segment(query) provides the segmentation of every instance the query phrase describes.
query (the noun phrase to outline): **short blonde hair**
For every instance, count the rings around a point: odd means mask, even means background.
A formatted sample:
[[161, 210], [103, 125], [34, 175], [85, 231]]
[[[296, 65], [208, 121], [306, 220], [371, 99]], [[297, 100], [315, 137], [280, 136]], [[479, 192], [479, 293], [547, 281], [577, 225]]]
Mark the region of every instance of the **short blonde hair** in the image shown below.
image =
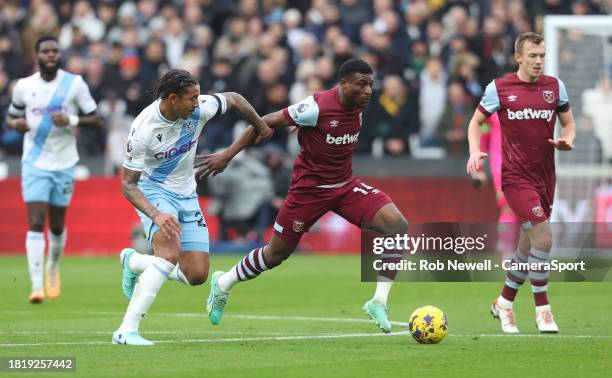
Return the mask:
[[533, 32], [526, 32], [519, 35], [516, 39], [514, 45], [515, 53], [521, 53], [522, 49], [526, 42], [530, 42], [536, 45], [541, 44], [544, 40], [543, 36], [537, 33]]

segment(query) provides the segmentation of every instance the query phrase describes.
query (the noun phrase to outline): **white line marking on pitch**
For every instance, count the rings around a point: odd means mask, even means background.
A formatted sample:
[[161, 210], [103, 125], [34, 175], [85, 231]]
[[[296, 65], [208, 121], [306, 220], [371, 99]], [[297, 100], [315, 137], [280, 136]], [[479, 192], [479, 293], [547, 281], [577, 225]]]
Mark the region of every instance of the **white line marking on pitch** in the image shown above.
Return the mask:
[[[281, 320], [304, 321], [329, 322], [365, 323], [372, 323], [372, 320], [367, 319], [330, 317], [289, 316], [276, 315], [259, 315], [237, 314], [228, 314], [223, 316], [226, 318], [230, 318], [248, 320]], [[192, 317], [206, 317], [205, 312], [185, 313], [165, 313], [151, 313], [151, 315], [159, 316]], [[100, 315], [116, 315], [120, 316], [125, 314], [121, 312], [85, 311], [81, 311], [79, 312], [72, 312], [69, 314]], [[35, 313], [34, 311], [24, 310], [0, 310], [0, 313]], [[391, 321], [391, 325], [408, 326], [408, 322], [396, 321]]]
[[[154, 342], [160, 344], [162, 343], [167, 344], [199, 343], [213, 343], [234, 342], [257, 341], [279, 341], [302, 340], [325, 339], [347, 338], [372, 337], [407, 335], [407, 331], [402, 332], [393, 332], [389, 334], [377, 333], [360, 333], [338, 334], [305, 335], [301, 336], [293, 336], [259, 337], [229, 338], [221, 339], [197, 339], [175, 340], [151, 340]], [[60, 342], [38, 343], [10, 343], [0, 344], [0, 347], [38, 346], [51, 346], [74, 345], [110, 345], [111, 341], [79, 341], [77, 342]]]
[[[404, 335], [409, 335], [409, 331], [393, 332], [389, 334], [375, 333], [360, 333], [307, 335], [297, 336], [293, 335], [289, 336], [263, 337], [228, 338], [220, 339], [198, 339], [176, 340], [152, 340], [156, 343], [161, 344], [207, 343], [241, 342], [252, 341], [280, 341], [303, 340], [328, 339], [351, 338], [376, 337], [384, 337]], [[583, 338], [612, 338], [612, 335], [564, 335], [514, 334], [449, 334], [452, 337], [536, 337], [552, 339]], [[0, 344], [0, 347], [42, 346], [60, 346], [83, 345], [111, 345], [110, 341], [78, 341], [76, 342], [59, 342], [37, 343], [10, 343]]]

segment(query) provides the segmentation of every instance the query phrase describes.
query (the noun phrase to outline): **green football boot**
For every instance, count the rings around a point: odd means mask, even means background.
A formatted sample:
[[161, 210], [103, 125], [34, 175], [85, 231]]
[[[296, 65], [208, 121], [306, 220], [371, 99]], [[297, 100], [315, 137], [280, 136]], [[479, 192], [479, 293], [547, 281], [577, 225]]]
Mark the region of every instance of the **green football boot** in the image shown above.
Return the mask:
[[225, 272], [217, 271], [213, 273], [211, 280], [211, 287], [206, 306], [207, 307], [208, 315], [210, 322], [215, 325], [219, 324], [223, 315], [225, 305], [226, 305], [229, 294], [224, 292], [219, 288], [218, 283], [218, 278]]
[[376, 326], [380, 328], [384, 333], [391, 333], [391, 325], [388, 319], [387, 307], [384, 305], [373, 300], [370, 300], [364, 304], [363, 309], [368, 316], [374, 321]]
[[129, 268], [129, 260], [133, 254], [138, 253], [137, 251], [131, 248], [126, 248], [121, 251], [120, 255], [120, 259], [122, 266], [122, 287], [124, 295], [130, 301], [133, 294], [137, 279], [139, 275], [132, 272]]

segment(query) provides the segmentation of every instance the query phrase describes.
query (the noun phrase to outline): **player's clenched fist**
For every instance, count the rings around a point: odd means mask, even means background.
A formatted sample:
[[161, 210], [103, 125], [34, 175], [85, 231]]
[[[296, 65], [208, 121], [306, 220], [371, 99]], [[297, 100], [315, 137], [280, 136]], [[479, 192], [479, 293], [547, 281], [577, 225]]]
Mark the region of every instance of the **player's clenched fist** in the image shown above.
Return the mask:
[[176, 217], [172, 215], [164, 213], [160, 213], [155, 216], [153, 220], [155, 224], [159, 227], [161, 232], [169, 239], [178, 239], [181, 233], [181, 229]]
[[12, 128], [21, 133], [25, 133], [30, 130], [30, 129], [25, 118], [17, 118], [12, 120], [11, 121], [10, 119], [8, 123], [10, 128]]

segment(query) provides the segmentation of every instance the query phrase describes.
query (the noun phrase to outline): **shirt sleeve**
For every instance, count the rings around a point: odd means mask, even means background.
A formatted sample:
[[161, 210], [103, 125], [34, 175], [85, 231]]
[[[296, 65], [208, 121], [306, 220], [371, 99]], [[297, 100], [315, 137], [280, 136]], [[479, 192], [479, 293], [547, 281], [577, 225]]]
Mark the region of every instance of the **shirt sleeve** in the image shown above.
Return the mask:
[[558, 82], [559, 100], [556, 110], [558, 112], [562, 112], [560, 113], [567, 112], [570, 108], [569, 99], [565, 85], [562, 80], [561, 80], [557, 78]]
[[500, 102], [495, 83], [495, 81], [491, 81], [487, 86], [478, 107], [479, 110], [488, 117], [493, 113], [497, 112], [500, 108]]
[[133, 122], [130, 132], [130, 136], [127, 143], [126, 148], [126, 153], [123, 164], [123, 167], [135, 171], [142, 171], [144, 168], [145, 158], [146, 144], [144, 140], [139, 132], [137, 125]]
[[23, 84], [22, 80], [18, 80], [13, 90], [12, 99], [8, 110], [8, 114], [13, 117], [18, 118], [24, 117], [26, 113], [26, 105], [23, 96], [24, 93], [23, 88]]
[[95, 101], [92, 97], [88, 86], [79, 74], [76, 78], [77, 90], [76, 99], [78, 106], [82, 113], [87, 114], [91, 113], [97, 109], [97, 105]]
[[215, 94], [211, 95], [199, 95], [200, 118], [202, 122], [206, 122], [217, 115], [221, 114], [225, 114], [227, 111], [227, 100], [225, 96], [221, 94]]
[[315, 127], [317, 123], [319, 112], [319, 108], [313, 96], [310, 96], [300, 102], [283, 109], [283, 115], [288, 122], [292, 125], [304, 127]]

